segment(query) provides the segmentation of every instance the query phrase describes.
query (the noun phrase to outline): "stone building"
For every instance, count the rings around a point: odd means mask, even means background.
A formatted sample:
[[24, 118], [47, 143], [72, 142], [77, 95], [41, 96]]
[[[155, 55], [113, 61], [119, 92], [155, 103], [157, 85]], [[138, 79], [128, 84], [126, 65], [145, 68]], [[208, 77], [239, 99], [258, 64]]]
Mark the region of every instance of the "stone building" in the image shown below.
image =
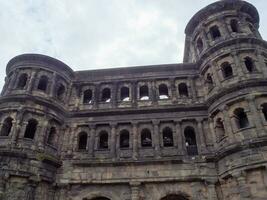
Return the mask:
[[189, 22], [185, 30], [186, 37], [185, 42], [184, 63], [99, 70], [75, 71], [60, 61], [44, 55], [26, 54], [15, 57], [7, 65], [5, 82], [0, 100], [0, 199], [9, 200], [175, 200], [267, 200], [267, 44], [258, 32], [259, 16], [255, 6], [240, 0], [223, 0], [214, 3], [199, 11]]

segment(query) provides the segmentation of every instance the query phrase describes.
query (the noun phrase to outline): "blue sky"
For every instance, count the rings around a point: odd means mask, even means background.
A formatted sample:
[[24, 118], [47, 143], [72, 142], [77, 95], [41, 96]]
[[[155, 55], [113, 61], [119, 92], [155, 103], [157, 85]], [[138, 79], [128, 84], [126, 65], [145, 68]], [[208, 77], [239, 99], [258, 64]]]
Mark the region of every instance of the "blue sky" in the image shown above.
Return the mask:
[[[38, 53], [48, 55], [59, 59], [68, 65], [74, 70], [80, 70], [97, 69], [115, 67], [172, 63], [182, 62], [184, 45], [184, 30], [187, 23], [196, 12], [205, 6], [216, 1], [210, 0], [100, 0], [0, 0], [0, 25], [1, 38], [0, 53], [0, 65], [2, 70], [0, 72], [0, 87], [2, 88], [5, 75], [5, 68], [8, 61], [14, 56], [25, 53]], [[267, 14], [264, 13], [267, 6], [267, 0], [248, 0], [258, 9], [261, 18], [261, 22], [267, 22]], [[267, 24], [265, 28], [263, 23], [261, 23], [260, 31], [264, 39], [267, 38]]]

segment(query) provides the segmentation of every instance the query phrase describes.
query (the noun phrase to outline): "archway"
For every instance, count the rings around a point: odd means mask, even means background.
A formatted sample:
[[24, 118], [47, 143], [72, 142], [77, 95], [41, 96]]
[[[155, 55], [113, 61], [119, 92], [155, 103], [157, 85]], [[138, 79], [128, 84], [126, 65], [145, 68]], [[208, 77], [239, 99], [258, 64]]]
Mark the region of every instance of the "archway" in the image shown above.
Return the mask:
[[183, 196], [174, 194], [171, 194], [166, 196], [162, 198], [160, 199], [162, 200], [189, 200]]
[[[110, 200], [109, 198], [103, 197], [95, 197], [97, 198], [93, 198], [89, 200]], [[90, 199], [86, 199], [88, 198], [83, 198], [83, 200], [88, 200]]]

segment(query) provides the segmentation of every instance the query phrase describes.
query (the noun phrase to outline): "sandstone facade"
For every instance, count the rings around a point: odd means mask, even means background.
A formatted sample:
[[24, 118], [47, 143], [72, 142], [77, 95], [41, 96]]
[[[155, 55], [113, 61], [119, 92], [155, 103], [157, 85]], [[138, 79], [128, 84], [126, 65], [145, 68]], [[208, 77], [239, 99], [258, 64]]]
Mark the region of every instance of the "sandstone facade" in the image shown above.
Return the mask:
[[15, 57], [7, 64], [5, 84], [0, 99], [0, 199], [9, 200], [145, 200], [267, 200], [267, 43], [262, 39], [258, 30], [259, 16], [255, 6], [240, 0], [223, 0], [214, 3], [199, 11], [190, 21], [185, 29], [186, 37], [185, 44], [184, 63], [99, 70], [75, 71], [60, 61], [44, 55], [26, 54]]

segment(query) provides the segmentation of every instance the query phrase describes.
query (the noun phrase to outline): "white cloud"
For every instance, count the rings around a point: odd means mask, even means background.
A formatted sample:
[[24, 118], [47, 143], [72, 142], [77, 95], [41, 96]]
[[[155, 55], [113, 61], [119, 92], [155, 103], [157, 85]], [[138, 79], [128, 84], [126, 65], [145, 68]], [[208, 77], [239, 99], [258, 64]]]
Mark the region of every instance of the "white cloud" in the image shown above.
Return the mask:
[[[4, 70], [7, 63], [11, 58], [19, 54], [31, 52], [45, 54], [59, 59], [67, 64], [75, 70], [81, 70], [105, 68], [110, 67], [144, 65], [166, 63], [171, 63], [182, 62], [184, 45], [184, 29], [186, 24], [195, 13], [203, 7], [214, 1], [212, 0], [203, 0], [199, 1], [193, 0], [182, 1], [174, 0], [92, 0], [88, 1], [84, 0], [14, 0], [10, 1], [4, 0], [0, 0], [1, 11], [0, 14], [0, 25], [1, 38], [0, 53], [1, 53], [0, 62], [2, 71], [0, 74], [0, 87], [2, 87], [5, 75]], [[267, 18], [263, 9], [266, 8], [266, 1], [251, 0], [251, 3], [255, 5], [259, 10], [263, 23]], [[262, 28], [263, 38], [267, 37], [267, 28], [262, 22]]]

